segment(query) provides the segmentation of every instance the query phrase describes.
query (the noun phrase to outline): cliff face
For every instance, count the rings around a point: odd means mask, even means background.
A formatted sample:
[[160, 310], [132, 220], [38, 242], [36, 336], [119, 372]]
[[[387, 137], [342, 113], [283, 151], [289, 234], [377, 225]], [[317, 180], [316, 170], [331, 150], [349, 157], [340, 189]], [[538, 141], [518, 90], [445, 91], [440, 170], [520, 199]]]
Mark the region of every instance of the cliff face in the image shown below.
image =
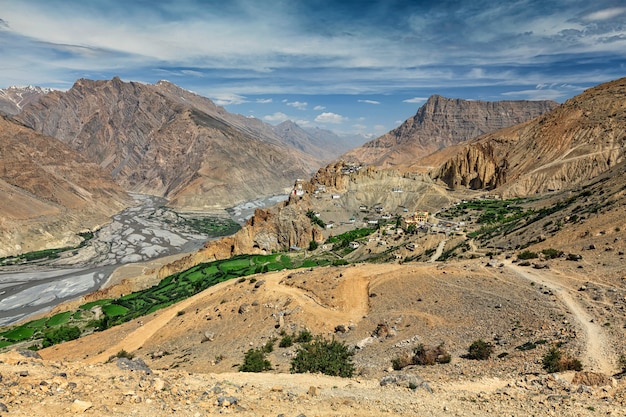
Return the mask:
[[171, 205], [180, 208], [202, 210], [227, 207], [245, 200], [283, 192], [296, 178], [310, 175], [319, 165], [315, 158], [286, 145], [272, 133], [271, 128], [260, 121], [230, 114], [207, 99], [166, 82], [149, 85], [122, 82], [118, 77], [108, 81], [78, 80], [68, 92], [52, 92], [37, 103], [27, 106], [18, 117], [27, 125], [38, 131], [57, 138], [107, 170], [119, 185], [130, 191], [168, 197]]
[[530, 120], [555, 108], [558, 104], [551, 101], [505, 101], [491, 102], [450, 99], [436, 95], [430, 97], [424, 105], [419, 108], [415, 116], [406, 120], [401, 126], [374, 140], [345, 154], [344, 159], [386, 167], [398, 165], [405, 165], [439, 150], [490, 132]]
[[36, 102], [44, 95], [50, 92], [50, 89], [33, 86], [19, 87], [14, 86], [4, 89], [0, 89], [0, 113], [4, 113], [8, 115], [14, 115], [20, 112], [25, 105]]
[[510, 195], [525, 195], [563, 189], [583, 182], [599, 175], [623, 160], [626, 141], [626, 79], [621, 79], [592, 88], [573, 98], [546, 115], [526, 123], [489, 134], [447, 153], [454, 153], [438, 168], [433, 171], [432, 177], [443, 180], [450, 188], [465, 187], [476, 189], [501, 188], [503, 193]]
[[52, 247], [60, 247], [78, 244], [81, 240], [75, 233], [81, 230], [92, 229], [106, 222], [110, 216], [131, 204], [132, 200], [99, 166], [86, 160], [73, 150], [53, 138], [44, 136], [6, 117], [0, 117], [0, 192], [3, 197], [0, 201], [0, 257]]

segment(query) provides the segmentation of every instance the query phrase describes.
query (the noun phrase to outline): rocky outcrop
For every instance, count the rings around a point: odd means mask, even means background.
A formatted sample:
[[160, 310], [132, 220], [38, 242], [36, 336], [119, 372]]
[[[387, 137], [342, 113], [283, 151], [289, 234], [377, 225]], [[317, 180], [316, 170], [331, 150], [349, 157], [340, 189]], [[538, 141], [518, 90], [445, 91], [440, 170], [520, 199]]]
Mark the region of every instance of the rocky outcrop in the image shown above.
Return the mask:
[[[598, 176], [623, 160], [626, 141], [626, 79], [620, 79], [588, 90], [573, 98], [549, 113], [531, 121], [483, 136], [467, 144], [445, 151], [450, 157], [431, 173], [434, 178], [442, 180], [451, 188], [466, 187], [473, 189], [492, 189], [497, 187], [505, 195], [525, 195], [565, 189]], [[437, 153], [428, 158], [436, 159]]]
[[130, 191], [168, 197], [170, 205], [180, 208], [198, 210], [218, 209], [261, 196], [281, 193], [297, 178], [307, 176], [321, 165], [317, 159], [285, 144], [273, 133], [271, 128], [258, 120], [230, 114], [209, 100], [164, 81], [152, 85], [122, 82], [118, 77], [108, 81], [78, 80], [68, 92], [54, 91], [35, 103], [26, 107], [19, 116], [22, 121], [36, 130], [57, 138], [107, 170], [119, 185]]
[[445, 98], [434, 94], [417, 112], [416, 115], [408, 119], [399, 127], [345, 154], [343, 159], [386, 167], [409, 164], [438, 150], [502, 128], [528, 121], [555, 108], [558, 104], [551, 101], [507, 101], [487, 102]]
[[53, 138], [39, 134], [7, 117], [0, 117], [0, 192], [4, 196], [0, 201], [0, 257], [52, 247], [73, 246], [82, 241], [77, 232], [94, 228], [106, 222], [110, 216], [131, 204], [132, 200], [110, 177], [101, 167], [86, 160], [76, 152]]

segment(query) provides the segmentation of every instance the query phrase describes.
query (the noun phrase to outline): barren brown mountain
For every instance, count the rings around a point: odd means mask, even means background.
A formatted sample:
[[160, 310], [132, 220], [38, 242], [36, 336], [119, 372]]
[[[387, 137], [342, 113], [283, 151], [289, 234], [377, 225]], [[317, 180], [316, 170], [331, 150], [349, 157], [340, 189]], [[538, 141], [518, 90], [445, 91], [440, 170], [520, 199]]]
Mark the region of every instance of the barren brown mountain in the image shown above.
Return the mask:
[[555, 108], [558, 104], [552, 101], [502, 101], [492, 102], [452, 99], [435, 95], [430, 97], [426, 103], [418, 109], [416, 115], [408, 119], [399, 127], [345, 154], [342, 158], [346, 160], [384, 167], [405, 165], [441, 149], [499, 129], [527, 121]]
[[[554, 110], [534, 120], [489, 134], [465, 144], [460, 144], [454, 149], [447, 149], [442, 152], [446, 160], [441, 167], [434, 170], [432, 177], [443, 180], [450, 188], [467, 187], [473, 189], [499, 189], [507, 195], [527, 195], [565, 189], [576, 184], [580, 184], [604, 172], [624, 159], [626, 140], [626, 79], [619, 79], [590, 89], [566, 102]], [[435, 154], [420, 161], [419, 165], [430, 165], [442, 159], [440, 155]]]
[[118, 78], [108, 81], [78, 80], [68, 92], [52, 92], [37, 103], [26, 107], [18, 117], [28, 126], [60, 140], [109, 171], [115, 180], [127, 190], [168, 197], [172, 206], [188, 209], [203, 210], [222, 208], [263, 195], [282, 193], [296, 178], [309, 176], [321, 163], [317, 159], [285, 144], [272, 131], [271, 127], [258, 120], [230, 114], [209, 100], [164, 81], [151, 85], [123, 82]]
[[75, 151], [51, 137], [47, 137], [6, 117], [0, 117], [0, 187], [3, 197], [0, 201], [0, 242], [0, 257], [51, 247], [60, 247], [78, 244], [80, 240], [76, 232], [91, 229], [108, 221], [109, 217], [126, 207], [132, 200], [110, 177], [101, 167], [86, 160]]

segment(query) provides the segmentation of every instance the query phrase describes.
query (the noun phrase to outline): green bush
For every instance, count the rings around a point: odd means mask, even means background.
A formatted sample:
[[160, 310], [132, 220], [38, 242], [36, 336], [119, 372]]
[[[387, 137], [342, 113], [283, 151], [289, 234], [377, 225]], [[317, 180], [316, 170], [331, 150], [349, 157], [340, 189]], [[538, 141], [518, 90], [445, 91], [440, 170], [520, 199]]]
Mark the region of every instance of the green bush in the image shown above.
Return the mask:
[[554, 259], [559, 258], [563, 256], [563, 252], [559, 250], [548, 248], [549, 249], [544, 249], [541, 251], [545, 258], [548, 259]]
[[321, 373], [332, 376], [351, 377], [354, 372], [354, 365], [352, 361], [353, 352], [343, 343], [334, 340], [330, 341], [318, 338], [313, 341], [304, 344], [298, 348], [296, 355], [291, 362], [291, 373], [304, 373], [308, 372], [315, 373]]
[[293, 345], [294, 341], [294, 337], [291, 335], [290, 335], [287, 334], [283, 335], [279, 343], [279, 347], [284, 348], [290, 347]]
[[79, 338], [81, 334], [81, 330], [76, 326], [62, 326], [56, 329], [45, 333], [44, 338], [41, 345], [45, 348], [62, 342], [67, 341], [73, 340]]
[[239, 366], [239, 372], [261, 372], [272, 369], [270, 361], [265, 358], [265, 353], [262, 348], [258, 349], [251, 349], [247, 351], [244, 357], [244, 363]]
[[558, 348], [554, 347], [543, 357], [542, 361], [543, 369], [550, 373], [561, 372], [569, 370], [582, 371], [582, 365], [579, 360], [563, 354]]
[[532, 251], [527, 250], [519, 253], [518, 252], [517, 258], [521, 260], [525, 260], [538, 258], [538, 254], [536, 252], [532, 252]]
[[317, 249], [318, 248], [318, 244], [315, 240], [311, 240], [309, 244], [308, 250], [313, 251]]
[[479, 360], [485, 360], [489, 358], [494, 351], [494, 347], [489, 343], [480, 339], [473, 342], [468, 349], [468, 353], [466, 357], [470, 359]]
[[299, 343], [305, 343], [309, 342], [313, 340], [313, 336], [310, 331], [306, 330], [301, 330], [296, 337], [295, 336], [294, 342]]

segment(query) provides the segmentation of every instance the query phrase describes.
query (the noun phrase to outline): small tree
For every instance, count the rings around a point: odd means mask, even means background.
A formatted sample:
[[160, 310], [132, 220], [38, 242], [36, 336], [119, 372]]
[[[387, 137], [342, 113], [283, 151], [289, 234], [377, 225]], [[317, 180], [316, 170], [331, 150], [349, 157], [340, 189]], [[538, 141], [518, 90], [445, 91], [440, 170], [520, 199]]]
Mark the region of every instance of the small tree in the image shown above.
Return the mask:
[[468, 351], [467, 358], [477, 360], [485, 360], [489, 358], [494, 351], [494, 347], [489, 343], [480, 339], [475, 341], [469, 346]]
[[354, 372], [354, 365], [351, 358], [354, 354], [346, 345], [335, 340], [329, 341], [319, 338], [315, 340], [304, 344], [298, 348], [296, 356], [291, 360], [291, 373], [304, 373], [308, 372], [315, 373], [321, 373], [332, 376], [351, 377]]
[[548, 353], [543, 357], [542, 362], [543, 367], [546, 371], [550, 373], [561, 372], [569, 370], [582, 371], [582, 364], [579, 360], [563, 354], [558, 348], [552, 347]]
[[246, 353], [244, 357], [244, 363], [239, 366], [239, 372], [261, 372], [272, 369], [270, 361], [265, 358], [265, 352], [261, 349], [249, 349]]
[[81, 330], [76, 326], [62, 326], [56, 329], [45, 333], [44, 338], [41, 345], [45, 348], [65, 341], [70, 341], [79, 338], [81, 334]]
[[318, 248], [318, 244], [315, 240], [311, 240], [309, 244], [308, 250], [313, 251], [317, 249]]

